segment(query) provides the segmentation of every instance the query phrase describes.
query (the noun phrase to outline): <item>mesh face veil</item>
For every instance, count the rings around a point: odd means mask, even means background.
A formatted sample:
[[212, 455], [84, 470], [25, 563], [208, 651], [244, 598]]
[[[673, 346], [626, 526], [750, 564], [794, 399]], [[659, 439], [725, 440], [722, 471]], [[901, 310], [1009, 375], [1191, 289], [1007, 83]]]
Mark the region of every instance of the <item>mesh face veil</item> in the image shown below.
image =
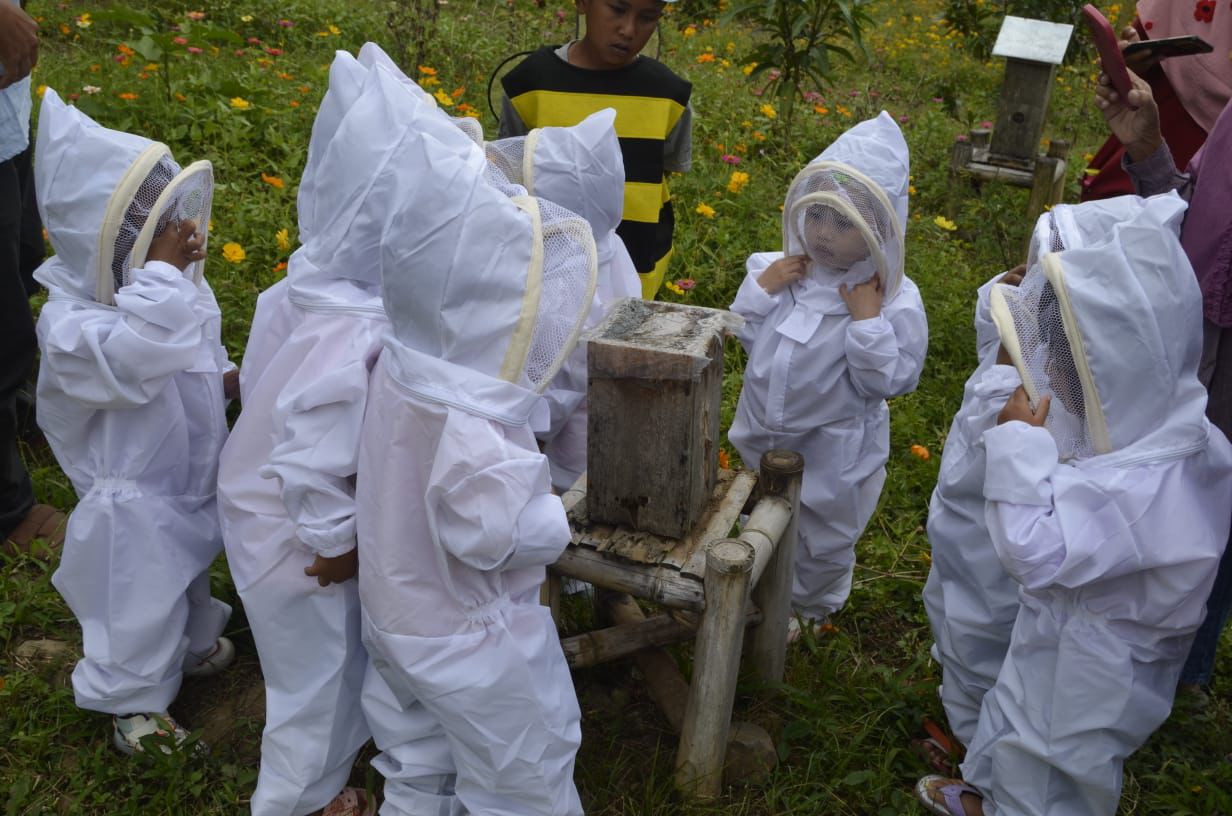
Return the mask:
[[816, 267], [809, 273], [824, 284], [859, 284], [880, 273], [887, 299], [897, 293], [903, 274], [902, 236], [894, 209], [885, 193], [875, 182], [846, 165], [825, 161], [812, 163], [799, 174], [789, 190], [784, 216], [784, 251], [789, 255], [806, 254]]
[[1037, 406], [1043, 396], [1050, 395], [1051, 401], [1045, 426], [1055, 439], [1061, 460], [1090, 457], [1098, 452], [1091, 435], [1087, 414], [1087, 399], [1067, 330], [1063, 307], [1053, 283], [1043, 270], [1050, 257], [1046, 256], [1030, 269], [1018, 287], [999, 284], [990, 292], [990, 310], [1003, 344], [1018, 370], [1033, 408]]
[[542, 254], [536, 253], [535, 262], [540, 263], [540, 272], [532, 271], [528, 278], [525, 305], [533, 305], [535, 311], [533, 328], [530, 332], [522, 372], [534, 390], [543, 392], [575, 347], [593, 298], [597, 279], [597, 257], [593, 238], [588, 222], [572, 213], [543, 199], [521, 198], [517, 204], [533, 215], [537, 209], [538, 230], [541, 234]]
[[530, 190], [528, 180], [533, 172], [529, 173], [526, 164], [526, 159], [529, 154], [526, 148], [527, 136], [516, 136], [484, 143], [485, 154], [488, 161], [488, 167], [485, 171], [485, 178], [495, 187], [512, 196], [519, 193], [509, 191], [511, 187], [519, 187]]
[[[209, 161], [198, 161], [179, 173], [167, 183], [154, 204], [135, 242], [132, 252], [132, 266], [144, 266], [151, 242], [167, 229], [178, 229], [183, 222], [190, 221], [195, 224], [196, 230], [204, 239], [201, 249], [205, 252], [208, 239], [208, 227], [211, 213], [213, 185], [212, 166]], [[184, 272], [185, 276], [198, 283], [202, 280], [204, 260], [192, 263]]]

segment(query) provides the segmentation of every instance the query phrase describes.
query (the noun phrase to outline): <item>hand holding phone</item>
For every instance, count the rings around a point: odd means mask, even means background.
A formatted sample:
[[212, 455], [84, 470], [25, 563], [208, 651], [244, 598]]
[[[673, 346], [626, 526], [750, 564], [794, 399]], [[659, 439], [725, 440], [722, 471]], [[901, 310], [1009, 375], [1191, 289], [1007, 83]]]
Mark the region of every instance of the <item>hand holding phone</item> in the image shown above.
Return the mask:
[[1148, 53], [1159, 59], [1209, 53], [1213, 51], [1213, 46], [1196, 35], [1186, 35], [1153, 40], [1143, 40], [1131, 43], [1123, 49], [1123, 55], [1127, 58], [1134, 54], [1141, 53]]
[[1103, 71], [1113, 88], [1125, 103], [1129, 105], [1129, 93], [1134, 87], [1115, 33], [1105, 17], [1094, 5], [1088, 3], [1083, 6], [1082, 14], [1091, 32], [1100, 57]]

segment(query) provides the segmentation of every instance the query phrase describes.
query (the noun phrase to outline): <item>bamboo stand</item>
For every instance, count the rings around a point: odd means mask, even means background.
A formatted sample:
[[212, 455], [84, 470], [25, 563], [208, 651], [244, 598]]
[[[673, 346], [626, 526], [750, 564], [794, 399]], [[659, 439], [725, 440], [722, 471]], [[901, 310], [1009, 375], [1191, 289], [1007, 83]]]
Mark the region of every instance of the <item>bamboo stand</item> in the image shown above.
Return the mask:
[[[574, 540], [552, 569], [558, 574], [590, 582], [600, 588], [600, 607], [615, 626], [562, 640], [562, 648], [571, 667], [583, 667], [630, 656], [638, 662], [654, 699], [681, 737], [676, 763], [676, 784], [682, 791], [698, 797], [716, 797], [721, 790], [737, 679], [747, 638], [748, 669], [769, 685], [783, 679], [803, 458], [794, 452], [772, 451], [763, 456], [759, 476], [747, 471], [723, 473], [706, 513], [683, 539], [671, 539], [633, 530], [590, 524], [586, 517], [583, 481], [563, 497], [574, 532]], [[661, 646], [695, 640], [693, 677], [684, 700], [685, 681]], [[697, 628], [675, 615], [642, 613], [634, 599], [653, 601], [668, 608], [701, 614]], [[751, 513], [738, 538], [726, 537], [751, 502]], [[760, 499], [750, 502], [754, 487], [760, 485]], [[741, 740], [747, 740], [749, 725], [739, 729]]]

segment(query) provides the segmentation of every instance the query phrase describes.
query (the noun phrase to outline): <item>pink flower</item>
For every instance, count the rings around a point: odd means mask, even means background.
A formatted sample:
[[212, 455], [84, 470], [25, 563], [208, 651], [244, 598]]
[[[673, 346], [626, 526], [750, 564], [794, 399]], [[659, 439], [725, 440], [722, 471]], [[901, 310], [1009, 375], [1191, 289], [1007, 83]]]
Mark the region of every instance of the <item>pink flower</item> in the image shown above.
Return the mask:
[[738, 156], [730, 154], [725, 154], [720, 157], [722, 161], [731, 165], [737, 165], [741, 162], [741, 158]]
[[295, 25], [292, 20], [284, 19], [280, 19], [278, 23], [280, 27], [285, 28], [291, 28]]
[[969, 137], [966, 133], [961, 133], [956, 135], [956, 141], [961, 142], [965, 142], [969, 141]]
[[566, 13], [563, 9], [556, 11], [555, 16], [557, 24], [563, 24], [566, 19]]
[[190, 11], [185, 14], [190, 20], [199, 21], [205, 19], [206, 15], [204, 12], [198, 11]]
[[941, 103], [945, 100], [944, 99], [943, 97], [933, 97], [931, 101], [935, 103]]
[[277, 48], [267, 47], [264, 51], [271, 56], [279, 56], [283, 53], [282, 49]]
[[186, 49], [187, 53], [192, 54], [199, 54], [203, 53], [203, 49], [197, 47], [191, 46]]
[[689, 278], [680, 279], [675, 282], [677, 286], [686, 291], [694, 289], [696, 286], [696, 280]]
[[993, 126], [993, 122], [986, 120], [980, 122], [979, 127], [982, 129], [991, 129]]
[[809, 91], [803, 94], [803, 99], [808, 102], [814, 104], [820, 104], [824, 102], [821, 94], [816, 91]]
[[781, 72], [777, 69], [772, 69], [768, 71], [768, 76], [770, 81], [777, 80], [781, 76]]
[[116, 54], [113, 58], [114, 61], [118, 63], [124, 64], [128, 58], [123, 54]]
[[234, 52], [234, 56], [240, 57], [245, 55], [246, 51], [243, 49], [236, 49]]
[[898, 122], [904, 124], [909, 121], [909, 117], [906, 113], [898, 117]]
[[185, 37], [179, 36], [173, 38], [173, 43], [180, 45], [186, 45], [188, 41]]
[[251, 45], [259, 45], [261, 41], [256, 37], [249, 37], [246, 42]]
[[861, 94], [858, 90], [854, 89], [849, 92], [849, 96], [853, 98], [857, 97]]
[[870, 98], [874, 98], [875, 99], [881, 96], [880, 92], [874, 90], [870, 90], [868, 94]]

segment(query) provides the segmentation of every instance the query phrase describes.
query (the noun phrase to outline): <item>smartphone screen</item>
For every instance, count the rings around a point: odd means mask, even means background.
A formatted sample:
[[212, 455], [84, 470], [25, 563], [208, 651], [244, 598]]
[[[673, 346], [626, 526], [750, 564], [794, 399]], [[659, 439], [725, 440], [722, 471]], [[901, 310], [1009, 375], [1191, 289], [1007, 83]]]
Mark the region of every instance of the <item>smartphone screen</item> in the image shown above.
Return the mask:
[[1162, 58], [1209, 53], [1213, 51], [1213, 46], [1196, 35], [1188, 35], [1155, 40], [1147, 40], [1129, 44], [1122, 53], [1126, 55], [1143, 52], [1149, 52], [1153, 55]]

